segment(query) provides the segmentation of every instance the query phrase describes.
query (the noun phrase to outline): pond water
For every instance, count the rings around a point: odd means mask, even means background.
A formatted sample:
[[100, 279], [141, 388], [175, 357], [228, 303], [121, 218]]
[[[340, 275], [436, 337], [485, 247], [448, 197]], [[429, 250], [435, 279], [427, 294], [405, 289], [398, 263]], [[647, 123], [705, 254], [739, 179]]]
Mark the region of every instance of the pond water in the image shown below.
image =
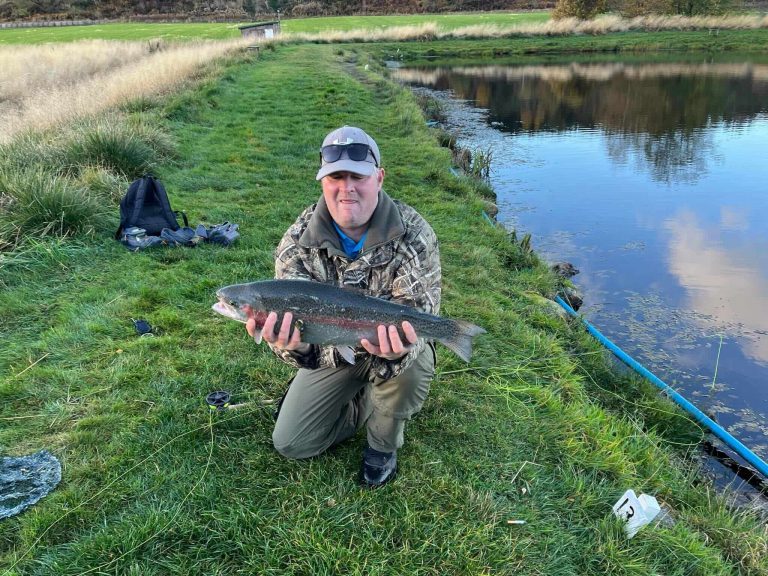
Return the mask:
[[581, 313], [609, 338], [703, 410], [763, 459], [768, 460], [768, 157], [768, 59], [734, 54], [723, 60], [666, 55], [663, 60], [646, 58], [444, 64], [394, 68], [391, 75], [418, 90], [426, 90], [445, 102], [447, 128], [458, 133], [460, 145], [492, 154], [491, 183], [498, 194], [499, 221], [523, 234], [531, 233], [534, 250], [549, 262], [568, 261], [581, 271], [573, 280], [585, 297]]

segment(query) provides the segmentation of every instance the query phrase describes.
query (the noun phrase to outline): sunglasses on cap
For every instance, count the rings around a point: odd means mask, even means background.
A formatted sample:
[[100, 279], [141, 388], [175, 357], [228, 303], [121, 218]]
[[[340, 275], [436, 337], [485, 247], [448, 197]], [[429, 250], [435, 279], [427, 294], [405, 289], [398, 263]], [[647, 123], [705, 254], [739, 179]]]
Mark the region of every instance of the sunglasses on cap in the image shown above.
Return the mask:
[[378, 168], [378, 163], [370, 146], [362, 143], [351, 143], [347, 144], [332, 144], [321, 147], [321, 157], [324, 162], [331, 163], [338, 161], [341, 157], [345, 150], [349, 159], [353, 161], [365, 161], [370, 153], [373, 158], [375, 164]]

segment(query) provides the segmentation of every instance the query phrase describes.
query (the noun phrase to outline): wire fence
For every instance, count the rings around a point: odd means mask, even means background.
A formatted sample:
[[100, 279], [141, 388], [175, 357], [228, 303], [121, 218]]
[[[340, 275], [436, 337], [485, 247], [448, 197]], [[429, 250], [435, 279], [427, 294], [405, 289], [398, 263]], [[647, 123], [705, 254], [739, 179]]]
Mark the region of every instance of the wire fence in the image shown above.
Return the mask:
[[78, 26], [110, 23], [110, 20], [69, 20], [65, 21], [40, 21], [18, 22], [0, 22], [0, 28], [21, 28], [44, 27]]
[[[112, 24], [130, 22], [153, 23], [239, 23], [251, 21], [250, 16], [244, 14], [229, 16], [210, 16], [206, 17], [163, 15], [134, 16], [126, 18], [98, 19], [68, 20], [0, 22], [0, 29], [78, 26]], [[275, 18], [275, 14], [257, 14], [255, 18]]]

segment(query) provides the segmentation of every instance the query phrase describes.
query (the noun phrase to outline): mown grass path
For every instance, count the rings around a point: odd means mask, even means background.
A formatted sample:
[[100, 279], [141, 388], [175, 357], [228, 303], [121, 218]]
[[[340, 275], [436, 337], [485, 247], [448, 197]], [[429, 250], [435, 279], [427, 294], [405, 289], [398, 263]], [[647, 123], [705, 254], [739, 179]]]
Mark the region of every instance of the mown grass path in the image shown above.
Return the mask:
[[[178, 144], [178, 161], [160, 171], [175, 208], [186, 210], [193, 222], [239, 222], [242, 239], [230, 249], [208, 246], [131, 254], [106, 235], [95, 242], [48, 246], [28, 269], [4, 268], [0, 311], [0, 447], [15, 455], [47, 447], [63, 460], [63, 484], [34, 508], [0, 524], [0, 574], [542, 574], [718, 575], [767, 573], [766, 534], [754, 517], [733, 513], [704, 487], [697, 487], [669, 449], [669, 439], [685, 444], [678, 431], [692, 429], [674, 409], [636, 382], [610, 372], [598, 348], [576, 328], [570, 329], [522, 296], [525, 291], [550, 293], [555, 282], [547, 270], [482, 219], [483, 203], [470, 183], [449, 173], [450, 154], [436, 144], [411, 96], [378, 75], [365, 53], [353, 47], [292, 46], [235, 61], [209, 81], [142, 115], [159, 114]], [[328, 130], [343, 123], [358, 124], [377, 135], [387, 173], [385, 189], [416, 207], [433, 225], [440, 240], [444, 272], [444, 315], [469, 319], [488, 328], [469, 367], [440, 348], [438, 374], [423, 412], [409, 425], [398, 480], [377, 491], [361, 490], [355, 482], [364, 435], [318, 458], [300, 462], [284, 460], [271, 449], [272, 407], [291, 371], [247, 337], [242, 327], [210, 312], [216, 286], [272, 276], [272, 248], [300, 210], [320, 196], [315, 176], [318, 144]], [[609, 509], [627, 487], [654, 494], [674, 511], [676, 527], [647, 529], [628, 542]], [[211, 414], [202, 400], [208, 391], [229, 388], [242, 409]], [[155, 338], [138, 338], [130, 318], [145, 318], [159, 330]], [[619, 390], [632, 389], [631, 402]]]

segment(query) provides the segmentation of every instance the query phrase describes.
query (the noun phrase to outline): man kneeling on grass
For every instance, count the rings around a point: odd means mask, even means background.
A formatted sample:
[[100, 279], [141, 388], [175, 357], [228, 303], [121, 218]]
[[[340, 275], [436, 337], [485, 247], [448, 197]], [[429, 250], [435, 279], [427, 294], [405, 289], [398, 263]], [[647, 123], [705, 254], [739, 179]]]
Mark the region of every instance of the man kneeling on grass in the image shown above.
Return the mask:
[[[377, 143], [360, 128], [345, 126], [328, 133], [321, 146], [321, 165], [316, 177], [323, 187], [319, 201], [306, 209], [284, 235], [276, 251], [275, 277], [279, 279], [299, 279], [357, 288], [370, 295], [413, 307], [431, 314], [439, 314], [441, 291], [441, 271], [437, 239], [431, 227], [412, 207], [391, 198], [382, 189], [385, 173]], [[287, 458], [310, 458], [353, 436], [365, 424], [368, 441], [363, 456], [359, 482], [365, 486], [378, 487], [393, 479], [397, 470], [397, 451], [403, 444], [404, 423], [423, 407], [435, 369], [435, 346], [418, 336], [410, 322], [402, 322], [403, 341], [396, 325], [379, 325], [377, 344], [364, 339], [354, 351], [354, 365], [346, 361], [335, 347], [303, 343], [299, 330], [292, 330], [292, 314], [286, 313], [278, 327], [276, 312], [270, 312], [262, 329], [262, 337], [282, 360], [299, 369], [279, 405], [273, 437], [274, 447]], [[245, 326], [252, 337], [256, 334], [256, 321], [252, 317]]]

